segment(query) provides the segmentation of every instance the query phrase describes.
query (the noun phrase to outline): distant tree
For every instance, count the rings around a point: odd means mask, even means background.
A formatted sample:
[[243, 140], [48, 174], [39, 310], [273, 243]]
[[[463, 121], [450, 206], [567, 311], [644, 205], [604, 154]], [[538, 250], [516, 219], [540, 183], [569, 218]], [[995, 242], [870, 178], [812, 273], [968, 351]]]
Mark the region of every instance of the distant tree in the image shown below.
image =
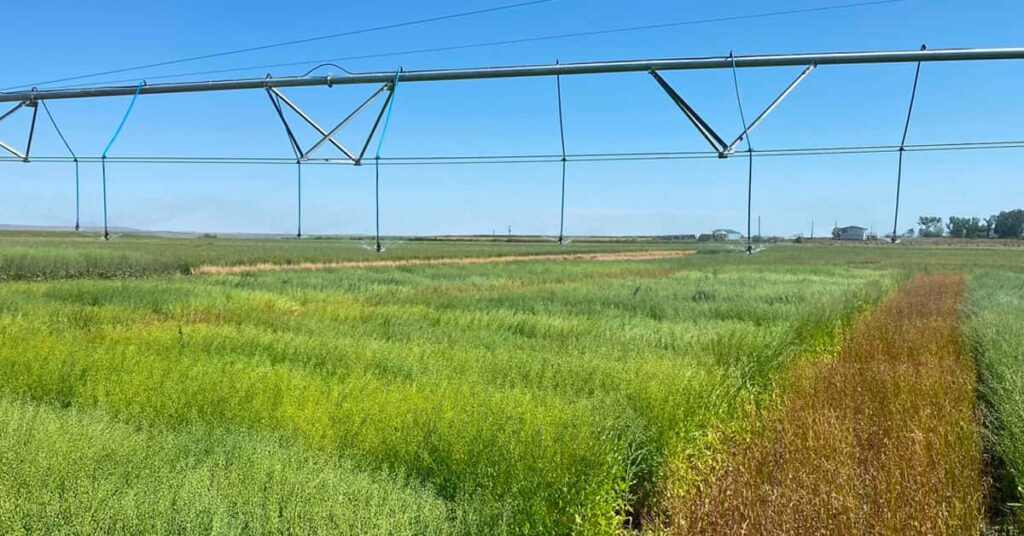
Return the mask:
[[965, 231], [964, 220], [967, 218], [962, 218], [955, 216], [949, 216], [945, 225], [948, 236], [955, 238], [963, 238]]
[[841, 234], [840, 228], [835, 226], [832, 230], [831, 235], [832, 233], [832, 238], [838, 240]]
[[943, 236], [943, 226], [941, 217], [929, 216], [921, 216], [918, 220], [919, 230], [918, 235], [922, 237], [939, 237]]
[[910, 238], [914, 237], [915, 235], [915, 229], [913, 228], [908, 228], [903, 235], [903, 237]]
[[998, 217], [997, 215], [993, 215], [984, 219], [984, 223], [986, 227], [986, 231], [985, 238], [995, 238], [995, 223]]
[[1021, 238], [1024, 234], [1024, 209], [1017, 209], [1013, 210], [1000, 212], [995, 218], [993, 230], [996, 237], [1001, 238]]
[[963, 220], [967, 219], [954, 216], [949, 216], [945, 225], [947, 234], [953, 238], [963, 238], [964, 234], [964, 225]]
[[962, 217], [950, 216], [946, 225], [949, 236], [956, 238], [982, 238], [987, 236], [988, 228], [986, 224], [978, 217]]
[[967, 238], [988, 238], [988, 225], [983, 219], [976, 217], [972, 217], [967, 228]]

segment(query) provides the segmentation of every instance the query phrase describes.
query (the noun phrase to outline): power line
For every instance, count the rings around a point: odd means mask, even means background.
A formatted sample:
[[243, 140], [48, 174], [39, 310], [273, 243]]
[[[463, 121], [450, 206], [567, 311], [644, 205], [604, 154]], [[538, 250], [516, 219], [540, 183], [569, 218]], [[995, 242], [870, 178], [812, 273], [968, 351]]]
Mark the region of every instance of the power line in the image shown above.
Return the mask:
[[1, 91], [6, 91], [88, 78], [184, 63], [277, 48], [368, 33], [467, 17], [550, 2], [554, 0], [531, 0], [512, 4], [507, 4], [490, 8], [456, 13], [349, 31], [313, 37], [213, 53], [122, 68], [28, 84], [5, 88]]
[[[728, 16], [635, 26], [620, 27], [580, 32], [557, 34], [455, 45], [413, 49], [330, 58], [313, 59], [307, 60], [198, 71], [148, 77], [148, 81], [194, 76], [240, 72], [264, 69], [304, 66], [315, 63], [322, 64], [333, 62], [340, 62], [472, 49], [514, 45], [527, 43], [630, 32], [652, 30], [684, 26], [717, 23], [838, 10], [906, 2], [908, 0], [875, 0], [864, 2], [831, 5], [819, 7]], [[129, 79], [111, 80], [90, 84], [82, 84], [68, 87], [85, 87], [98, 84], [102, 85], [132, 82], [138, 82], [137, 78]], [[334, 65], [349, 74], [355, 74], [339, 66]]]

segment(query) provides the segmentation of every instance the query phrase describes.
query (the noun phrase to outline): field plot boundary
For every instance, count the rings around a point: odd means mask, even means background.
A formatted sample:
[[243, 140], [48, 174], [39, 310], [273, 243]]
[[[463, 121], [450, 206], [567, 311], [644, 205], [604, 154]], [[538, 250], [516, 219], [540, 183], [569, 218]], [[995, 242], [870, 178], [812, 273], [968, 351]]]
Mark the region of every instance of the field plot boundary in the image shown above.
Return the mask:
[[218, 275], [260, 272], [301, 271], [318, 271], [340, 269], [379, 268], [422, 266], [498, 264], [535, 261], [644, 261], [686, 257], [697, 253], [691, 250], [651, 251], [628, 252], [589, 253], [521, 255], [484, 257], [385, 260], [367, 261], [352, 261], [317, 263], [306, 262], [293, 264], [265, 263], [226, 266], [204, 265], [191, 270], [192, 275]]

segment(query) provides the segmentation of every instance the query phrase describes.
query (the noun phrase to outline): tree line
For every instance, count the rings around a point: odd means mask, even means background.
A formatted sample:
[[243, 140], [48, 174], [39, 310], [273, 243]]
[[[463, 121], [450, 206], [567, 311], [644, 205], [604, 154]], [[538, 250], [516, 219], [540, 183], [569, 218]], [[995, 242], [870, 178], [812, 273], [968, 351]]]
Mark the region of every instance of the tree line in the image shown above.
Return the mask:
[[947, 236], [955, 238], [1024, 238], [1024, 208], [1000, 212], [987, 218], [950, 216], [944, 224], [943, 218], [935, 216], [922, 216], [918, 218], [918, 226], [917, 235], [921, 237], [938, 237]]

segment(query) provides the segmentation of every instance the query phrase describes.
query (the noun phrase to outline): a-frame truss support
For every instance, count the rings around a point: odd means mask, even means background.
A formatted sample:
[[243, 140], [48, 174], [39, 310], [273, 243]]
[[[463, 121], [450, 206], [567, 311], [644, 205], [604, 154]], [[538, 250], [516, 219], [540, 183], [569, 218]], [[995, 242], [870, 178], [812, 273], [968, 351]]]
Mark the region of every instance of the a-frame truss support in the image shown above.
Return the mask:
[[684, 115], [711, 146], [720, 158], [726, 158], [734, 154], [737, 146], [758, 126], [762, 123], [771, 112], [775, 110], [788, 95], [817, 67], [812, 63], [805, 68], [732, 142], [727, 144], [723, 139], [663, 77], [655, 70], [650, 71], [651, 75]]
[[0, 148], [16, 157], [24, 162], [29, 162], [38, 111], [38, 103], [30, 100], [20, 102], [0, 116], [0, 121], [6, 119], [22, 108], [27, 107], [32, 108], [32, 114], [28, 137], [24, 153], [20, 152], [8, 144], [0, 140]]
[[[320, 149], [326, 144], [331, 144], [343, 154], [353, 165], [361, 165], [368, 147], [376, 132], [384, 113], [390, 105], [394, 90], [393, 81], [381, 86], [350, 113], [332, 128], [328, 131], [322, 127], [296, 104], [274, 87], [266, 87], [267, 93], [285, 129], [298, 161], [308, 161]], [[387, 92], [387, 96], [359, 153], [355, 154], [339, 142], [335, 137], [338, 133], [356, 117], [373, 103], [383, 92]], [[319, 140], [307, 149], [303, 149], [296, 138], [292, 129], [284, 114], [282, 104], [291, 110], [321, 136]]]

